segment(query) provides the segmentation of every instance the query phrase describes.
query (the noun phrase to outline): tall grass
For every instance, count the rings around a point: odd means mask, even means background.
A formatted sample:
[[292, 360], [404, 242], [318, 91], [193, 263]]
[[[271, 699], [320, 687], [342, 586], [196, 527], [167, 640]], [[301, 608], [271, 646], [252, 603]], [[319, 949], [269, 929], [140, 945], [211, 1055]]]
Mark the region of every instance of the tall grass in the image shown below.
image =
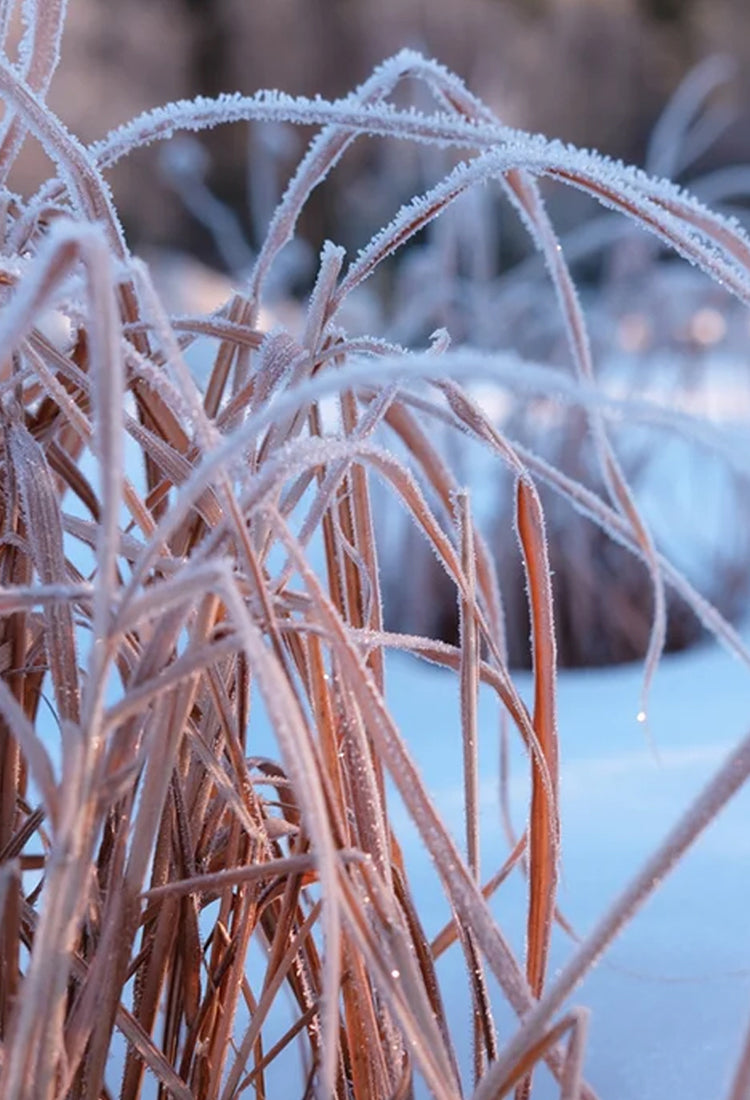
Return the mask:
[[[750, 293], [750, 245], [740, 230], [669, 185], [589, 154], [507, 129], [447, 71], [411, 52], [393, 57], [343, 102], [295, 99], [274, 93], [177, 103], [147, 114], [85, 149], [43, 102], [57, 59], [65, 4], [31, 8], [20, 56], [0, 60], [4, 245], [0, 260], [3, 447], [0, 732], [0, 1087], [4, 1099], [138, 1097], [149, 1074], [163, 1096], [229, 1099], [249, 1090], [268, 1096], [268, 1066], [302, 1056], [302, 1095], [367, 1098], [410, 1097], [418, 1077], [436, 1098], [530, 1096], [535, 1064], [546, 1060], [566, 1100], [595, 1095], [585, 1081], [585, 1009], [561, 1010], [580, 979], [750, 773], [750, 739], [742, 743], [556, 978], [546, 972], [560, 857], [553, 589], [537, 482], [542, 481], [644, 561], [653, 585], [653, 620], [644, 677], [643, 712], [665, 637], [665, 585], [671, 585], [744, 662], [750, 657], [738, 635], [661, 555], [639, 514], [609, 437], [608, 417], [624, 410], [597, 390], [585, 317], [537, 185], [543, 175], [581, 189], [636, 221], [746, 302]], [[275, 212], [251, 273], [225, 307], [208, 317], [165, 315], [147, 268], [130, 254], [104, 174], [117, 159], [179, 131], [252, 118], [321, 126]], [[568, 335], [575, 376], [450, 347], [444, 332], [421, 354], [345, 333], [337, 323], [344, 302], [374, 270], [468, 189], [492, 182], [505, 190], [547, 263]], [[259, 322], [269, 272], [313, 190], [354, 141], [368, 133], [451, 148], [468, 158], [405, 208], [345, 268], [343, 250], [325, 243], [302, 332], [263, 331]], [[433, 805], [388, 706], [386, 653], [394, 647], [455, 671], [461, 702], [467, 836], [458, 844]], [[489, 550], [473, 519], [471, 499], [431, 440], [433, 425], [447, 422], [483, 444], [512, 474], [514, 520], [528, 595], [534, 674], [533, 706], [528, 710], [508, 670], [502, 599]], [[400, 502], [455, 586], [460, 644], [385, 632], [370, 484], [376, 476]], [[465, 384], [479, 375], [525, 392], [547, 386], [585, 409], [605, 490], [597, 494], [502, 436]], [[497, 692], [512, 735], [527, 747], [531, 782], [529, 823], [497, 873], [482, 881], [477, 789], [476, 702], [480, 682]], [[395, 787], [437, 869], [454, 920], [431, 944], [420, 896], [412, 892], [388, 802]], [[435, 959], [458, 938], [472, 995], [473, 1073], [465, 1078], [448, 1024]], [[486, 900], [513, 870], [528, 877], [526, 957], [516, 959]], [[35, 195], [19, 197], [8, 189], [15, 160], [28, 135], [42, 143], [56, 173]], [[407, 77], [424, 83], [435, 99], [430, 114], [400, 110], [390, 98]], [[213, 369], [202, 392], [186, 368], [185, 353], [197, 338], [214, 341]], [[643, 402], [623, 409], [704, 439], [708, 426]], [[519, 1017], [515, 1032], [498, 1036], [490, 1006], [497, 986]], [[283, 1035], [268, 1029], [284, 992], [293, 1006]], [[746, 1050], [730, 1096], [744, 1096], [749, 1056]], [[14, 3], [0, 3], [0, 33], [6, 34]], [[257, 732], [268, 723], [275, 757]]]

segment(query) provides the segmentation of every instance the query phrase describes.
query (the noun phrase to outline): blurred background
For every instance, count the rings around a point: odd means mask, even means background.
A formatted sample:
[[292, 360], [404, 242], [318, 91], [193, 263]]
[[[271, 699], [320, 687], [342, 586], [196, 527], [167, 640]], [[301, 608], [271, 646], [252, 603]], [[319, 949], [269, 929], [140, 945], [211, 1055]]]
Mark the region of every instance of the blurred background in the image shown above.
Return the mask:
[[[733, 57], [737, 72], [731, 87], [724, 89], [729, 119], [707, 154], [691, 166], [691, 172], [750, 159], [750, 131], [745, 106], [749, 101], [750, 41], [745, 0], [264, 0], [72, 0], [61, 63], [49, 100], [72, 131], [90, 141], [142, 110], [176, 98], [273, 87], [299, 94], [344, 95], [365, 78], [375, 64], [405, 45], [420, 49], [455, 70], [507, 123], [557, 137], [636, 163], [643, 163], [654, 124], [681, 79], [698, 61], [718, 52]], [[224, 263], [208, 234], [176, 202], [156, 172], [145, 178], [142, 169], [157, 155], [152, 149], [111, 173], [121, 213], [134, 248], [144, 243], [185, 247], [220, 267]], [[259, 230], [249, 208], [262, 206], [262, 197], [248, 195], [248, 143], [244, 126], [217, 129], [203, 140], [211, 155], [206, 175], [213, 193], [233, 206], [252, 244]], [[361, 145], [325, 194], [316, 198], [304, 229], [313, 240], [329, 234], [356, 236], [356, 200], [347, 191], [354, 175], [361, 181], [360, 198], [367, 195], [366, 181], [377, 181], [379, 145]], [[306, 136], [292, 130], [276, 154], [282, 179], [295, 163]], [[347, 192], [343, 223], [339, 192]]]
[[[746, 222], [750, 206], [750, 41], [745, 0], [126, 0], [72, 0], [61, 62], [48, 102], [83, 141], [93, 141], [142, 110], [182, 97], [274, 87], [290, 93], [340, 97], [364, 80], [377, 63], [408, 45], [453, 69], [506, 123], [597, 150], [685, 184], [711, 205]], [[750, 405], [746, 356], [749, 332], [746, 310], [655, 242], [569, 187], [544, 184], [543, 191], [585, 305], [599, 378], [620, 396], [639, 395], [706, 416], [746, 452]], [[170, 310], [203, 311], [218, 306], [249, 267], [280, 196], [312, 133], [289, 125], [236, 124], [139, 152], [108, 173], [129, 243], [150, 261]], [[347, 329], [422, 347], [436, 328], [446, 326], [454, 340], [569, 369], [570, 357], [555, 297], [523, 225], [495, 188], [469, 193], [362, 288], [342, 319]], [[613, 434], [637, 497], [660, 545], [727, 617], [739, 622], [747, 611], [750, 586], [750, 516], [745, 485], [719, 457], [666, 434], [627, 425]], [[551, 545], [561, 664], [603, 664], [636, 658], [646, 651], [652, 608], [652, 589], [644, 566], [549, 493], [544, 498]], [[288, 250], [273, 285], [268, 320], [294, 325], [315, 274], [317, 253], [326, 237], [354, 252], [408, 200], [443, 176], [453, 163], [449, 154], [368, 138], [357, 142], [306, 206], [296, 248]], [[456, 594], [428, 549], [383, 498], [376, 522], [390, 532], [382, 547], [388, 626], [456, 640]], [[499, 566], [513, 663], [528, 664], [528, 617], [507, 477], [448, 431], [443, 443], [464, 482], [481, 486], [473, 503]], [[504, 430], [601, 493], [584, 417], [549, 400], [506, 397], [486, 406]], [[670, 607], [669, 647], [683, 649], [702, 636], [696, 618], [674, 599]], [[28, 141], [13, 183], [24, 194], [50, 171], [40, 151]], [[399, 91], [400, 101], [431, 110], [427, 93], [416, 85]]]

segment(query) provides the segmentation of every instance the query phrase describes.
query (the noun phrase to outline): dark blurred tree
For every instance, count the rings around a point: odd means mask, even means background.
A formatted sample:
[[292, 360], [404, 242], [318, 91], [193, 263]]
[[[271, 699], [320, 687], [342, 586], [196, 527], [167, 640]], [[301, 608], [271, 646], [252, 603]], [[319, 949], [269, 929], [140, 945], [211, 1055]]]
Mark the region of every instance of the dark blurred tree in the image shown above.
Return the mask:
[[638, 0], [637, 7], [646, 18], [661, 23], [684, 24], [690, 15], [690, 11], [693, 6], [690, 0]]
[[188, 65], [196, 94], [213, 95], [222, 90], [227, 66], [229, 29], [226, 25], [222, 0], [178, 0], [178, 6], [184, 10], [186, 19], [191, 29], [191, 56]]

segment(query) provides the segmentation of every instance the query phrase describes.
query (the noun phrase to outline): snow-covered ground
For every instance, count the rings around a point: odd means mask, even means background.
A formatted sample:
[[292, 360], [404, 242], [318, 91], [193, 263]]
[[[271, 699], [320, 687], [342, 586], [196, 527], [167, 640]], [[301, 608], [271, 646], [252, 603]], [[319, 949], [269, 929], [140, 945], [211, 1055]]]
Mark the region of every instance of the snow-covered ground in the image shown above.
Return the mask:
[[[740, 793], [627, 929], [578, 992], [574, 1002], [593, 1009], [585, 1075], [604, 1100], [703, 1100], [725, 1094], [750, 1012], [750, 937], [747, 932], [750, 901], [750, 788]], [[651, 746], [637, 720], [642, 671], [638, 665], [559, 675], [563, 852], [560, 908], [578, 932], [585, 935], [750, 725], [750, 671], [714, 644], [664, 659], [655, 682], [649, 712]], [[460, 841], [463, 829], [460, 731], [457, 679], [452, 675], [401, 656], [390, 661], [388, 687], [390, 702], [435, 801]], [[488, 878], [507, 854], [499, 819], [497, 706], [488, 694], [481, 699], [483, 875]], [[454, 946], [439, 966], [452, 1029], [465, 1067], [470, 1059], [469, 999], [458, 946]], [[416, 901], [432, 935], [448, 917], [437, 880], [415, 834], [406, 847]], [[494, 897], [493, 910], [520, 956], [523, 947], [524, 887], [519, 873]], [[515, 757], [511, 793], [516, 826], [524, 827], [527, 799], [526, 768], [521, 753]], [[553, 972], [575, 948], [561, 931], [554, 945]], [[511, 1022], [499, 991], [496, 996], [501, 1043]], [[539, 1075], [534, 1098], [558, 1096], [545, 1072]], [[394, 805], [397, 827], [407, 823]]]

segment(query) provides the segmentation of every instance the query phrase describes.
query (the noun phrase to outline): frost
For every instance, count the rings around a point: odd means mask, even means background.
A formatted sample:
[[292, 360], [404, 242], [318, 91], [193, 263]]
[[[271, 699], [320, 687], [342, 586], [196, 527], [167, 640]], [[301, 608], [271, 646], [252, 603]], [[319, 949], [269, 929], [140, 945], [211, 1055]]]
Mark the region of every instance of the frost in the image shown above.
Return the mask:
[[228, 122], [253, 119], [329, 127], [311, 146], [274, 217], [269, 235], [275, 252], [292, 231], [297, 214], [309, 194], [341, 156], [346, 141], [331, 149], [331, 127], [356, 135], [373, 134], [474, 150], [481, 154], [471, 163], [476, 178], [465, 178], [463, 186], [522, 168], [534, 175], [548, 175], [593, 194], [604, 206], [618, 210], [653, 232], [692, 262], [697, 263], [746, 301], [750, 295], [746, 276], [723, 244], [731, 234], [731, 247], [750, 253], [750, 242], [734, 221], [713, 214], [671, 182], [654, 179], [639, 169], [536, 135], [530, 135], [488, 119], [488, 110], [473, 100], [477, 116], [472, 121], [441, 110], [429, 115], [413, 109], [402, 111], [385, 102], [365, 102], [368, 95], [381, 96], [410, 68], [444, 93], [468, 97], [461, 83], [415, 54], [405, 52], [385, 63], [353, 94], [337, 101], [291, 96], [275, 91], [261, 91], [247, 98], [238, 94], [179, 101], [143, 114], [90, 147], [89, 151], [103, 169], [139, 146], [171, 137], [180, 130], [198, 130]]
[[21, 74], [32, 90], [43, 99], [47, 92], [60, 59], [60, 47], [67, 9], [67, 0], [24, 0], [22, 11], [24, 30], [19, 49], [19, 65]]
[[223, 94], [214, 99], [199, 97], [192, 100], [180, 100], [146, 112], [111, 132], [102, 140], [91, 145], [89, 150], [102, 168], [109, 167], [138, 147], [169, 138], [182, 129], [196, 131], [226, 123], [251, 120], [282, 121], [303, 125], [337, 126], [354, 132], [406, 138], [450, 147], [456, 145], [468, 148], [484, 148], [522, 134], [498, 123], [473, 123], [444, 112], [429, 115], [414, 109], [403, 111], [384, 103], [358, 105], [355, 94], [333, 102], [320, 98], [296, 97], [273, 90], [263, 90], [249, 97], [238, 94]]
[[[242, 647], [261, 690], [302, 815], [318, 825], [309, 833], [324, 898], [335, 897], [340, 850], [325, 829], [324, 793], [313, 756], [305, 756], [318, 703], [305, 696], [305, 675], [287, 677], [269, 633], [276, 619], [289, 665], [322, 643], [336, 703], [356, 702], [359, 726], [343, 714], [341, 730], [366, 732], [441, 872], [457, 917], [476, 926], [479, 945], [516, 1010], [525, 1017], [532, 1007], [525, 982], [429, 798], [383, 702], [374, 661], [386, 645], [408, 645], [377, 629], [357, 632], [331, 605], [338, 593], [314, 556], [322, 526], [329, 561], [355, 562], [358, 620], [375, 623], [378, 593], [370, 544], [369, 490], [370, 470], [411, 519], [466, 604], [475, 597], [472, 570], [460, 561], [474, 551], [448, 513], [459, 479], [418, 422], [420, 415], [480, 456], [487, 485], [506, 463], [524, 500], [524, 544], [531, 563], [544, 563], [543, 606], [549, 607], [544, 525], [536, 508], [536, 484], [543, 482], [649, 565], [659, 602], [662, 582], [674, 587], [730, 649], [750, 664], [746, 643], [650, 542], [605, 433], [613, 422], [653, 424], [704, 448], [750, 478], [750, 454], [743, 439], [661, 401], [610, 393], [596, 384], [583, 313], [560, 246], [535, 186], [542, 176], [581, 190], [670, 246], [744, 301], [750, 301], [750, 241], [733, 220], [716, 216], [677, 186], [591, 152], [506, 127], [450, 71], [410, 50], [380, 65], [351, 95], [334, 102], [270, 92], [177, 102], [147, 113], [85, 150], [44, 105], [45, 84], [56, 64], [56, 21], [66, 5], [25, 0], [26, 35], [18, 67], [0, 64], [0, 88], [8, 103], [0, 151], [0, 173], [28, 126], [53, 158], [61, 178], [2, 210], [9, 227], [0, 341], [7, 355], [22, 347], [3, 394], [30, 396], [32, 418], [42, 402], [54, 403], [102, 465], [95, 523], [73, 518], [61, 531], [92, 543], [100, 530], [97, 577], [86, 600], [99, 600], [97, 633], [104, 638], [110, 617], [172, 606], [185, 566], [189, 596], [215, 584], [230, 631], [199, 642]], [[453, 345], [447, 328], [437, 328], [419, 353], [375, 337], [348, 338], [340, 306], [377, 267], [466, 193], [491, 200], [487, 183], [505, 187], [546, 262], [567, 328], [577, 375], [516, 356]], [[294, 238], [300, 211], [352, 142], [372, 134], [447, 150], [451, 172], [396, 211], [343, 272], [344, 249], [326, 241], [304, 323], [277, 328], [262, 307], [271, 295], [267, 276], [285, 243]], [[181, 135], [162, 155], [162, 166], [191, 211], [212, 229], [230, 267], [248, 280], [240, 295], [207, 319], [166, 317], [143, 266], [130, 263], [102, 171], [134, 148]], [[205, 153], [190, 133], [237, 120], [320, 127], [275, 209], [262, 206], [268, 230], [258, 258], [238, 256], [236, 228], [205, 188]], [[560, 423], [568, 405], [586, 410], [593, 427], [609, 502], [504, 435], [499, 416], [515, 397], [540, 398]], [[502, 699], [529, 746], [535, 736], [514, 683], [506, 678], [499, 584], [487, 577], [476, 599], [475, 617]], [[418, 274], [434, 297], [431, 263], [454, 249], [455, 297], [490, 282], [492, 266], [464, 262], [478, 235], [459, 234], [448, 218], [445, 236], [432, 235]], [[334, 1058], [339, 985], [336, 911], [326, 911], [329, 972], [323, 995], [328, 1057]], [[196, 333], [221, 344], [205, 402], [181, 356]], [[75, 331], [76, 353], [68, 360], [40, 334], [40, 307], [62, 303]], [[142, 501], [123, 476], [119, 444], [125, 433], [160, 474]], [[420, 313], [422, 286], [403, 296], [419, 338], [452, 318], [450, 310]], [[422, 82], [430, 109], [399, 108], [388, 99], [406, 76]], [[384, 957], [383, 975], [397, 990], [414, 986], [413, 963], [396, 953]], [[461, 657], [458, 649], [415, 638], [412, 643], [435, 657]], [[120, 494], [142, 539], [122, 540]], [[678, 144], [689, 129], [689, 110], [669, 124]], [[380, 427], [399, 436], [396, 455], [378, 444]], [[657, 624], [652, 634], [648, 675], [662, 647]], [[630, 737], [637, 706], [629, 694], [623, 713]], [[298, 626], [309, 632], [310, 646], [287, 645]], [[496, 404], [483, 406], [472, 383], [479, 378]], [[38, 449], [57, 427], [40, 416]], [[342, 758], [358, 780], [370, 781], [346, 750]], [[536, 614], [536, 638], [553, 636], [552, 627]], [[328, 416], [330, 406], [341, 407], [345, 436]], [[457, 337], [481, 342], [485, 331], [468, 328]], [[492, 314], [497, 300], [477, 293], [478, 304]], [[477, 565], [491, 563], [477, 534]], [[79, 217], [74, 227], [59, 223], [62, 209]], [[0, 35], [13, 4], [0, 2]], [[118, 604], [104, 601], [105, 589], [117, 583]], [[122, 555], [131, 575], [113, 580]], [[657, 716], [658, 691], [647, 709], [650, 722]], [[405, 561], [410, 584], [420, 563]], [[161, 576], [171, 585], [156, 603]], [[538, 287], [528, 282], [521, 292], [531, 299]], [[216, 571], [202, 565], [217, 551]], [[168, 782], [171, 764], [153, 782]], [[136, 418], [156, 396], [150, 416]], [[636, 720], [647, 725], [644, 701]], [[332, 1062], [324, 1080], [336, 1083]]]
[[[21, 13], [23, 30], [18, 51], [18, 64], [14, 67], [31, 92], [36, 94], [43, 102], [59, 61], [60, 45], [68, 0], [48, 0], [41, 6], [34, 0], [24, 0]], [[7, 110], [0, 126], [0, 175], [5, 178], [23, 144], [27, 122], [18, 118], [16, 104]], [[0, 31], [0, 44], [5, 45], [13, 4], [3, 4]]]
[[124, 236], [116, 214], [110, 191], [84, 146], [68, 132], [62, 123], [28, 87], [20, 82], [17, 75], [7, 62], [0, 58], [0, 94], [4, 96], [12, 108], [18, 111], [24, 125], [39, 141], [46, 153], [57, 166], [69, 195], [79, 214], [87, 220], [103, 220], [110, 236], [113, 249], [120, 259], [125, 253]]

